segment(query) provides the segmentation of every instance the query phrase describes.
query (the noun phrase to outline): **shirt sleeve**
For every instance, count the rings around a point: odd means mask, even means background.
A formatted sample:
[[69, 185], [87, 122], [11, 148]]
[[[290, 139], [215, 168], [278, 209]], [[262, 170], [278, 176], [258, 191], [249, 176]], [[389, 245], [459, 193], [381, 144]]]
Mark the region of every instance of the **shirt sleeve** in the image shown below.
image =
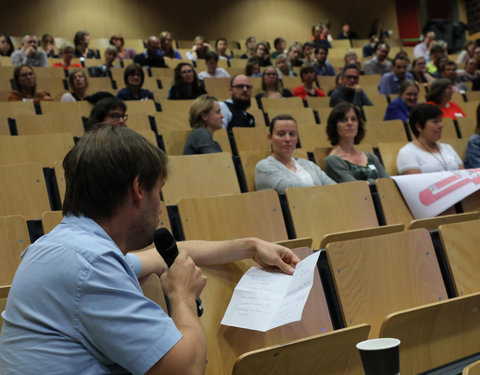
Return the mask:
[[411, 170], [420, 170], [420, 166], [417, 157], [417, 153], [413, 152], [412, 153], [411, 144], [407, 144], [407, 145], [401, 148], [398, 153], [397, 158], [397, 168], [399, 175], [406, 171]]
[[[89, 343], [102, 355], [134, 374], [143, 374], [147, 371], [171, 349], [181, 339], [181, 334], [177, 329], [172, 321], [159, 306], [144, 296], [139, 289], [138, 283], [129, 276], [122, 263], [115, 257], [102, 256], [97, 258], [85, 272], [83, 280], [79, 283], [78, 291], [78, 330], [81, 335], [84, 330], [89, 337]], [[129, 259], [135, 262], [134, 258]]]

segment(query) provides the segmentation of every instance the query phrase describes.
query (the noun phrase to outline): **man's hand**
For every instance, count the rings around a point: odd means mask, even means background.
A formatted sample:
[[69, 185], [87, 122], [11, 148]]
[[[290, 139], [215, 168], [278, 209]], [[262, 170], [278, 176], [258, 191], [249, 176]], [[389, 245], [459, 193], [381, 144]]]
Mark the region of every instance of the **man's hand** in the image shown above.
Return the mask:
[[26, 47], [24, 51], [25, 51], [25, 53], [26, 57], [31, 58], [33, 58], [36, 52], [36, 49], [34, 47], [28, 46], [30, 47]]
[[206, 278], [202, 273], [199, 267], [197, 267], [191, 258], [185, 253], [185, 252], [180, 251], [170, 269], [162, 274], [160, 278], [164, 294], [168, 296], [171, 301], [179, 301], [183, 300], [191, 303], [196, 310], [196, 304], [195, 299], [200, 296], [200, 294], [206, 283]]
[[256, 251], [252, 259], [264, 268], [273, 269], [278, 268], [284, 273], [289, 274], [293, 274], [295, 266], [301, 259], [289, 249], [283, 246], [264, 241], [259, 239], [255, 239], [255, 243]]

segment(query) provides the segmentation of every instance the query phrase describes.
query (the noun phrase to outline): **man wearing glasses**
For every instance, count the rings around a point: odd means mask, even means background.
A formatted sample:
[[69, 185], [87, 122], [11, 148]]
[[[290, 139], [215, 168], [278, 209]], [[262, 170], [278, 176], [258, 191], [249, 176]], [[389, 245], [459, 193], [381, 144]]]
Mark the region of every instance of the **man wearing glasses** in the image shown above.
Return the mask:
[[353, 64], [350, 64], [345, 66], [340, 79], [340, 84], [332, 93], [330, 99], [330, 107], [333, 107], [337, 104], [343, 102], [349, 102], [360, 107], [364, 105], [373, 105], [359, 84], [359, 69], [357, 65]]
[[108, 97], [110, 98], [105, 98], [97, 102], [92, 109], [88, 120], [85, 126], [85, 130], [88, 131], [94, 128], [96, 124], [101, 123], [106, 123], [110, 124], [114, 126], [126, 126], [126, 122], [129, 116], [126, 113], [127, 108], [125, 103], [121, 100], [117, 98], [113, 97]]
[[225, 129], [230, 130], [234, 127], [255, 127], [255, 120], [253, 116], [245, 111], [250, 107], [251, 101], [252, 86], [247, 76], [239, 74], [233, 77], [230, 82], [230, 87], [229, 91], [232, 98], [220, 103], [221, 110], [224, 116], [222, 122]]

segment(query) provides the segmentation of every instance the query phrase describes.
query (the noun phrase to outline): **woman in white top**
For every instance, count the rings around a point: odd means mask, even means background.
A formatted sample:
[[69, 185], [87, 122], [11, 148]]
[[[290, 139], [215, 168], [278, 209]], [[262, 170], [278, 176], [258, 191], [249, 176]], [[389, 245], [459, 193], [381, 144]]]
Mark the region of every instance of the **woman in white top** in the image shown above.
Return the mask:
[[84, 70], [76, 68], [69, 73], [68, 79], [69, 85], [71, 89], [71, 92], [63, 94], [61, 98], [61, 102], [72, 102], [84, 100], [86, 96], [86, 92], [88, 85], [88, 80]]
[[397, 167], [399, 174], [410, 174], [464, 169], [463, 164], [459, 156], [451, 146], [447, 144], [438, 142], [441, 137], [443, 125], [442, 124], [442, 112], [438, 107], [428, 104], [419, 104], [412, 109], [409, 119], [409, 125], [416, 139], [408, 144], [401, 148], [397, 156]]
[[267, 137], [271, 144], [272, 150], [272, 155], [267, 158], [262, 160], [256, 165], [255, 176], [256, 190], [274, 189], [279, 193], [284, 194], [286, 188], [291, 187], [310, 186], [334, 184], [336, 183], [324, 173], [316, 164], [304, 159], [297, 159], [292, 157], [298, 141], [297, 125], [293, 117], [289, 115], [278, 115], [271, 121], [270, 126], [269, 133]]

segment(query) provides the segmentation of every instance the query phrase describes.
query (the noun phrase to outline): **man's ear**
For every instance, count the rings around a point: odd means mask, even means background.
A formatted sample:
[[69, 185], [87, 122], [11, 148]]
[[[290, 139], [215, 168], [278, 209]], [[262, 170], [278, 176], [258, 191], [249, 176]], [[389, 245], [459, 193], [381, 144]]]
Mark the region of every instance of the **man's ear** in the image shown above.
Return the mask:
[[142, 183], [139, 180], [139, 176], [136, 176], [130, 185], [130, 190], [132, 198], [134, 202], [139, 202], [143, 199], [144, 195], [144, 191]]

